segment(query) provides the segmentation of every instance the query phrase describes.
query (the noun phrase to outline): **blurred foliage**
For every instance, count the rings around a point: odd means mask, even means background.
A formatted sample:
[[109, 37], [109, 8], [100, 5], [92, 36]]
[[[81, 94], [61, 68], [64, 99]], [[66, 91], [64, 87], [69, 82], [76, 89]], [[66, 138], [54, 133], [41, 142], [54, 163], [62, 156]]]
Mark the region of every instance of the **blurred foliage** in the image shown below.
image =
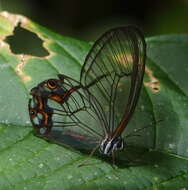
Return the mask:
[[23, 0], [0, 0], [0, 9], [9, 11], [15, 13], [22, 14], [51, 29], [65, 35], [74, 37], [85, 40], [94, 40], [103, 32], [109, 28], [119, 25], [131, 24], [135, 24], [139, 26], [143, 29], [147, 36], [169, 33], [188, 33], [188, 25], [186, 19], [188, 16], [188, 0], [156, 0], [152, 1], [146, 0], [139, 1], [135, 0], [97, 0], [93, 1], [79, 0], [76, 1], [70, 0], [55, 1], [45, 0], [46, 1], [38, 0], [27, 1]]

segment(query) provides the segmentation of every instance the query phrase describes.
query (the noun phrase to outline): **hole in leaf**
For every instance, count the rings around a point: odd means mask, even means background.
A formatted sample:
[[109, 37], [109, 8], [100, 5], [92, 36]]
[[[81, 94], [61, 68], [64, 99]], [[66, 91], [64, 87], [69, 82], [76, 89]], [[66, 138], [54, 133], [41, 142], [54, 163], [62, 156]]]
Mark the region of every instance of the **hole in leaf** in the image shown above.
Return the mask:
[[42, 46], [43, 41], [34, 33], [27, 30], [21, 27], [20, 24], [14, 29], [14, 35], [8, 36], [5, 40], [10, 46], [12, 52], [16, 54], [24, 54], [41, 57], [49, 55], [48, 51]]

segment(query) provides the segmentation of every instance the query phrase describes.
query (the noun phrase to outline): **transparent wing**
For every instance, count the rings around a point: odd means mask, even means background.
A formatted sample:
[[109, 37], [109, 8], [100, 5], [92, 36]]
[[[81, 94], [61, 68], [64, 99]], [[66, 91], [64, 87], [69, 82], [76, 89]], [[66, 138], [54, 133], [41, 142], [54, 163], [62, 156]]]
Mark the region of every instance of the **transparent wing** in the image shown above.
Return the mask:
[[85, 89], [79, 82], [67, 76], [63, 75], [58, 75], [59, 79], [49, 79], [42, 82], [32, 89], [30, 93], [32, 97], [29, 101], [29, 106], [28, 104], [30, 119], [37, 135], [47, 138], [62, 139], [65, 134], [69, 133], [69, 135], [83, 137], [90, 137], [90, 139], [95, 139], [95, 141], [102, 138], [102, 132], [95, 128], [95, 126], [99, 126], [100, 123], [95, 113], [90, 109], [90, 105], [88, 100], [84, 93]]
[[[81, 76], [80, 80], [83, 86], [87, 87], [86, 95], [94, 112], [98, 115], [98, 117], [102, 124], [101, 125], [104, 129], [106, 134], [113, 134], [117, 130], [118, 126], [122, 126], [117, 135], [118, 135], [122, 132], [129, 121], [137, 103], [141, 88], [143, 79], [145, 64], [146, 50], [146, 46], [144, 38], [141, 32], [135, 27], [131, 26], [127, 26], [110, 30], [97, 40], [87, 56], [84, 64], [81, 71]], [[92, 85], [94, 80], [96, 85]]]

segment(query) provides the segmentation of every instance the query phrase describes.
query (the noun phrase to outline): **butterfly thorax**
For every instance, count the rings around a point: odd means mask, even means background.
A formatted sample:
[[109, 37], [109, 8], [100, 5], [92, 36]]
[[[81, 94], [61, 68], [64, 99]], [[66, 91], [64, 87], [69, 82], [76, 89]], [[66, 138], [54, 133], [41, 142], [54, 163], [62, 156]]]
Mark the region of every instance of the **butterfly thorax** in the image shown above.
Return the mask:
[[124, 147], [124, 142], [122, 138], [121, 137], [117, 137], [113, 138], [106, 137], [101, 143], [100, 148], [100, 152], [106, 155], [110, 155], [114, 152], [120, 150], [122, 150]]

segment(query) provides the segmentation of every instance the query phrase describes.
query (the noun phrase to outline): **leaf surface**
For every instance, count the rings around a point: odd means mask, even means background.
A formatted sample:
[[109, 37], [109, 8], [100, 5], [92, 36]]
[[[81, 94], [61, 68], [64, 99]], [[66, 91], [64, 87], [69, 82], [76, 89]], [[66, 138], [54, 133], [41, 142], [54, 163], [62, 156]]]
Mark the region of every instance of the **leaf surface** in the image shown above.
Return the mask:
[[[13, 189], [33, 189], [58, 190], [74, 188], [79, 189], [160, 189], [182, 189], [188, 187], [188, 96], [188, 88], [187, 84], [188, 68], [187, 64], [188, 56], [188, 35], [172, 35], [153, 37], [147, 39], [147, 65], [144, 83], [140, 100], [133, 118], [130, 123], [129, 129], [133, 126], [141, 126], [155, 120], [158, 124], [153, 128], [154, 136], [150, 141], [148, 136], [139, 141], [145, 147], [150, 147], [154, 148], [139, 155], [139, 162], [133, 161], [128, 165], [125, 164], [114, 169], [109, 162], [97, 157], [88, 158], [88, 155], [80, 152], [76, 150], [48, 142], [33, 135], [31, 124], [29, 120], [27, 107], [29, 95], [29, 90], [43, 80], [56, 77], [59, 72], [70, 76], [78, 80], [81, 66], [84, 62], [84, 58], [91, 47], [89, 43], [62, 36], [55, 33], [43, 27], [20, 15], [14, 15], [3, 11], [0, 15], [0, 80], [1, 78], [0, 88], [0, 189], [4, 190]], [[20, 22], [23, 28], [37, 34], [43, 41], [43, 47], [49, 52], [49, 56], [39, 57], [12, 53], [9, 46], [5, 41], [6, 37], [12, 35], [15, 27]], [[78, 167], [85, 159], [89, 159], [85, 162], [91, 163], [82, 167]], [[137, 155], [133, 153], [133, 159], [138, 159]], [[122, 159], [127, 156], [125, 152]]]

